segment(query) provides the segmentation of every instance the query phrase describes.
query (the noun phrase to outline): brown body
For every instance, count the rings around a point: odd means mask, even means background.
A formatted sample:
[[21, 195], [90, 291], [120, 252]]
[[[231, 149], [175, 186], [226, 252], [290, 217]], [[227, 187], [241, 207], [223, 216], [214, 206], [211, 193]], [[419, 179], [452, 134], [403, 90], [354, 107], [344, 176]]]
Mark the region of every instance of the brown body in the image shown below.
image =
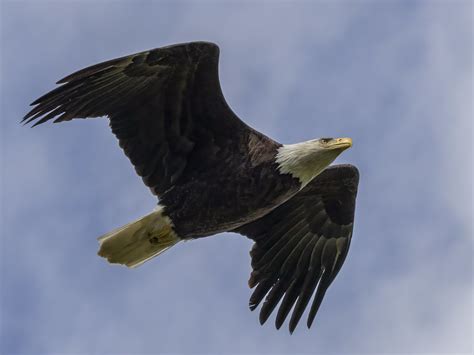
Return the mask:
[[[190, 177], [185, 183], [175, 186], [164, 193], [160, 199], [160, 203], [165, 209], [165, 214], [169, 216], [173, 222], [176, 233], [183, 239], [204, 237], [222, 232], [229, 231], [262, 217], [297, 193], [301, 186], [299, 181], [287, 174], [281, 175], [274, 160], [280, 145], [266, 137], [256, 138], [252, 132], [242, 136], [241, 144], [245, 144], [253, 147], [255, 154], [243, 156], [237, 152], [242, 150], [238, 146], [235, 154], [229, 146], [228, 157], [221, 157], [228, 160], [218, 169], [207, 169], [191, 168], [188, 173]], [[258, 138], [266, 142], [255, 142]]]

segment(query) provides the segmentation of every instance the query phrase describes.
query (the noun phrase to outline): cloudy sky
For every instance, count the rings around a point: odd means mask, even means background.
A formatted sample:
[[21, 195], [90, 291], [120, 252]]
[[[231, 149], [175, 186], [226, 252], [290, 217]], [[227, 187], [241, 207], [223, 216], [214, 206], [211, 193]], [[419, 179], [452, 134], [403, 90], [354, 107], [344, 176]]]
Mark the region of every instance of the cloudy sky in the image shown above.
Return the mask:
[[[1, 1], [1, 314], [1, 353], [472, 353], [473, 275], [472, 181], [473, 139], [472, 3], [468, 1], [385, 1], [244, 1], [240, 2], [128, 1]], [[108, 59], [151, 48], [195, 40], [216, 41], [221, 48], [220, 75], [225, 97], [235, 112], [249, 124], [285, 144], [325, 136], [352, 136], [355, 145], [337, 160], [358, 165], [361, 175], [353, 242], [344, 266], [329, 290], [311, 330], [301, 324], [292, 336], [285, 327], [276, 332], [272, 317], [264, 327], [259, 326], [257, 313], [247, 310], [251, 241], [232, 233], [181, 244], [136, 270], [109, 265], [96, 255], [96, 237], [151, 211], [156, 202], [119, 148], [104, 119], [82, 120], [55, 125], [48, 124], [32, 129], [18, 124], [31, 101], [54, 87], [55, 81], [78, 69]]]

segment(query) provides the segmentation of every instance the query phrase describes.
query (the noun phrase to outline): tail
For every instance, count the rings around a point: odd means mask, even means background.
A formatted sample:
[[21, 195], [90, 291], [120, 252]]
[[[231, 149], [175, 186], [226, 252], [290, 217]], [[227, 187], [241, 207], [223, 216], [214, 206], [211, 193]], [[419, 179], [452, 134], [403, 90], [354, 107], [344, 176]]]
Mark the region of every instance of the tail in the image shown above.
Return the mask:
[[176, 234], [173, 229], [173, 225], [170, 218], [164, 215], [161, 206], [154, 211], [147, 215], [137, 220], [104, 235], [98, 239], [100, 246], [98, 254], [106, 259], [111, 263], [116, 263], [125, 265], [132, 268], [140, 265], [170, 248], [181, 240]]

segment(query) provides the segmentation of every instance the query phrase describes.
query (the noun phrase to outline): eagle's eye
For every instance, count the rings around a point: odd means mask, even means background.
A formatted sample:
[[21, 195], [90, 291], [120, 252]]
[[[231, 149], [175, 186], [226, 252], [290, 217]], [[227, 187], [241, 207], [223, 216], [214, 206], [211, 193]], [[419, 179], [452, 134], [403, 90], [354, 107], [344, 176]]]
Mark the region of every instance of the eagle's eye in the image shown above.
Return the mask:
[[327, 144], [328, 142], [332, 140], [332, 138], [321, 138], [320, 140], [323, 144]]

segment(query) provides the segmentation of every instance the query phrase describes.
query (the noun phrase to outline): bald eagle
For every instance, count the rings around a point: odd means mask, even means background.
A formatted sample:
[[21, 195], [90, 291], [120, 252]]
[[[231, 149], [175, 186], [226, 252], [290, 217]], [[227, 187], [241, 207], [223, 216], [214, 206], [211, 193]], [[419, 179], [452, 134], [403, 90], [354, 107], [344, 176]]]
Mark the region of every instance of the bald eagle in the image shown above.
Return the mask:
[[100, 237], [98, 254], [113, 263], [136, 267], [156, 256], [181, 241], [205, 237], [224, 232], [235, 232], [252, 239], [250, 288], [255, 288], [248, 304], [253, 311], [265, 298], [260, 311], [260, 324], [264, 323], [280, 302], [276, 318], [276, 329], [280, 328], [293, 308], [288, 328], [293, 332], [314, 294], [307, 321], [310, 328], [327, 289], [342, 266], [351, 242], [359, 170], [350, 165], [329, 166], [340, 153], [352, 145], [351, 138], [322, 138], [295, 144], [281, 144], [248, 126], [233, 113], [223, 97], [218, 76], [219, 46], [205, 42], [192, 42], [154, 49], [100, 63], [78, 71], [59, 81], [60, 86], [33, 102], [34, 108], [22, 119], [24, 123], [34, 122], [34, 126], [53, 119], [58, 122], [81, 118], [108, 116], [113, 133], [138, 174], [160, 202], [150, 214]]

